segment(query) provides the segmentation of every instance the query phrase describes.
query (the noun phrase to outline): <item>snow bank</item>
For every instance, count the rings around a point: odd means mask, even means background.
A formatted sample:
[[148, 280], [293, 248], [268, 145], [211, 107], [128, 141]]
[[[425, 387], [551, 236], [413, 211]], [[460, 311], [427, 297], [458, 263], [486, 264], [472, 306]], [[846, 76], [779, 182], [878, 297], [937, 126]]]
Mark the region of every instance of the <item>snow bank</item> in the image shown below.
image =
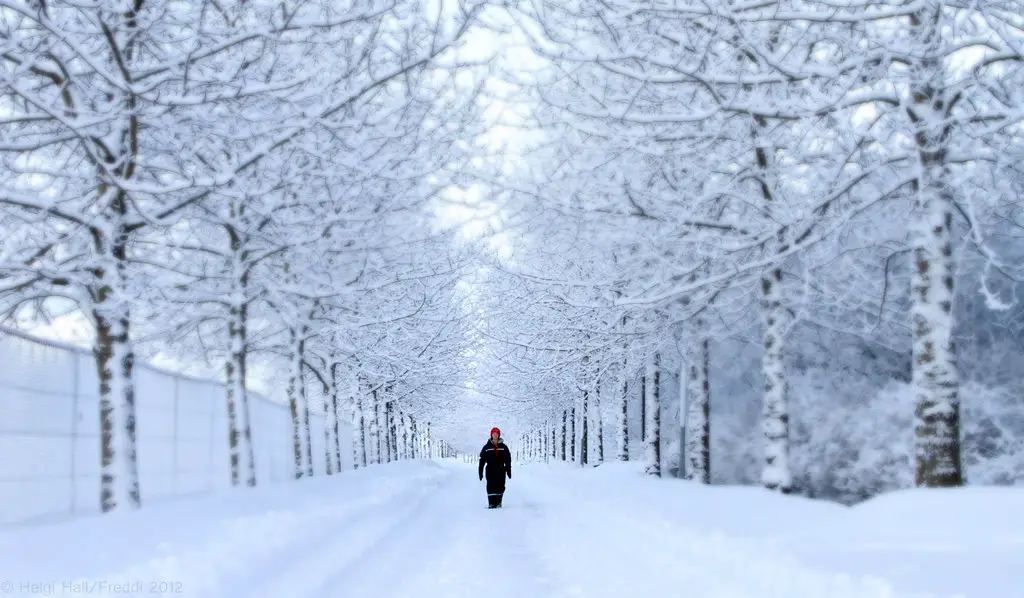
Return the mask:
[[906, 490], [884, 495], [853, 507], [779, 494], [752, 487], [704, 486], [677, 479], [654, 479], [642, 474], [642, 463], [609, 463], [590, 469], [557, 466], [566, 482], [583, 496], [590, 492], [631, 505], [635, 512], [684, 523], [688, 529], [748, 540], [767, 549], [782, 550], [810, 567], [860, 577], [886, 578], [901, 595], [924, 595], [948, 597], [1013, 598], [1024, 594], [1024, 538], [1024, 488], [974, 487], [950, 490]]
[[784, 495], [754, 486], [705, 486], [671, 478], [654, 478], [643, 473], [643, 465], [635, 462], [624, 463], [610, 462], [589, 470], [558, 464], [552, 467], [564, 467], [573, 478], [570, 484], [600, 483], [600, 494], [608, 498], [624, 501], [634, 505], [637, 511], [646, 511], [653, 508], [685, 519], [688, 526], [698, 530], [724, 533], [734, 537], [748, 537], [763, 538], [786, 534], [797, 528], [833, 521], [836, 516], [848, 511], [847, 507], [834, 503]]
[[54, 595], [124, 595], [233, 596], [231, 586], [300, 547], [327, 539], [319, 537], [369, 513], [387, 508], [391, 502], [408, 502], [427, 493], [451, 472], [431, 462], [416, 461], [391, 464], [272, 486], [220, 492], [212, 496], [154, 505], [138, 511], [87, 517], [73, 521], [12, 529], [0, 533], [0, 594], [22, 596]]

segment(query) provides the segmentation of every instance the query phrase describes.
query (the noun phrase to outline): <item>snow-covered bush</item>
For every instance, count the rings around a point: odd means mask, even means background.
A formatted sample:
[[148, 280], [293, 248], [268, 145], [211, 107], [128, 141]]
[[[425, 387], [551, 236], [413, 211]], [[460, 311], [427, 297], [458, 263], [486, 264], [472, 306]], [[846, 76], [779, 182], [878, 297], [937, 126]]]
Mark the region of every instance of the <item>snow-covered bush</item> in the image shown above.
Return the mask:
[[799, 394], [795, 397], [802, 407], [795, 412], [794, 429], [801, 431], [792, 444], [794, 468], [800, 479], [799, 491], [808, 496], [830, 499], [849, 504], [863, 500], [886, 491], [908, 487], [913, 484], [913, 397], [909, 386], [904, 383], [893, 382], [876, 392], [861, 388], [857, 389], [865, 393], [865, 399], [859, 402], [825, 402], [825, 408], [817, 406], [813, 398]]
[[757, 485], [760, 479], [762, 458], [761, 432], [758, 425], [736, 415], [724, 416], [716, 416], [712, 410], [711, 427], [711, 484], [736, 485]]
[[[854, 343], [844, 347], [832, 342], [833, 354], [803, 352], [790, 379], [790, 458], [796, 494], [851, 504], [891, 491], [914, 486], [914, 396], [908, 381], [900, 378], [900, 356], [893, 354], [868, 361]], [[1024, 382], [985, 368], [1011, 372], [1017, 360], [1015, 347], [1000, 345], [980, 349], [965, 341], [962, 368], [962, 454], [968, 485], [1008, 485], [1024, 483], [1024, 400]], [[756, 377], [748, 374], [757, 371], [756, 353], [728, 345], [720, 354], [712, 372], [713, 392], [711, 435], [712, 482], [716, 484], [758, 484], [763, 453]]]
[[[814, 408], [815, 402], [804, 394], [794, 397], [803, 406], [795, 412], [792, 443], [794, 471], [798, 474], [798, 489], [802, 494], [851, 504], [888, 491], [912, 487], [914, 483], [913, 454], [914, 439], [913, 422], [914, 397], [910, 385], [899, 382], [892, 382], [862, 403], [843, 407], [831, 401], [825, 403], [829, 408]], [[1017, 400], [1020, 388], [993, 388], [969, 382], [962, 386], [963, 414], [962, 451], [968, 484], [1006, 485], [1024, 482], [1024, 404]]]
[[963, 457], [969, 483], [983, 485], [1014, 485], [1024, 483], [1024, 404], [1020, 398], [1024, 392], [1024, 384], [999, 388], [992, 388], [973, 383], [966, 383], [962, 388], [965, 424], [963, 436]]

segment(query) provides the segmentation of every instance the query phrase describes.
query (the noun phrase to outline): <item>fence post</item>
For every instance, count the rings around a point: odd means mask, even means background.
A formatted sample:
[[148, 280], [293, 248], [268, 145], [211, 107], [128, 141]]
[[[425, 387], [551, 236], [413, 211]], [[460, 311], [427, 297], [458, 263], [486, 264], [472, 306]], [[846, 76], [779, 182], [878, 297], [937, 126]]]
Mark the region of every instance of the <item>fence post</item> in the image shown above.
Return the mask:
[[211, 419], [210, 420], [211, 427], [210, 430], [210, 445], [208, 471], [208, 488], [210, 491], [214, 490], [214, 468], [215, 454], [216, 420], [216, 410], [214, 406], [214, 401], [209, 402]]
[[177, 496], [178, 459], [179, 429], [179, 377], [173, 376], [173, 394], [172, 407], [173, 411], [172, 420], [172, 496]]
[[77, 444], [78, 437], [79, 401], [79, 391], [80, 379], [79, 375], [80, 361], [80, 356], [77, 352], [72, 352], [73, 363], [71, 407], [70, 454], [70, 489], [71, 493], [70, 500], [70, 513], [74, 514], [76, 510], [77, 491], [76, 478]]

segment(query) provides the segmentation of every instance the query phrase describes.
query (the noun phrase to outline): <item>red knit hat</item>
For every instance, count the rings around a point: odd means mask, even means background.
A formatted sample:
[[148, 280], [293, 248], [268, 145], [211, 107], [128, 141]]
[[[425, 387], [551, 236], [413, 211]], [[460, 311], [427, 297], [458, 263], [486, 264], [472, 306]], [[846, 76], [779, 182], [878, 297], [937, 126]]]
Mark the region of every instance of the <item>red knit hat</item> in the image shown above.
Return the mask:
[[497, 432], [500, 438], [501, 433], [499, 428], [495, 427], [491, 429], [490, 434], [492, 435]]

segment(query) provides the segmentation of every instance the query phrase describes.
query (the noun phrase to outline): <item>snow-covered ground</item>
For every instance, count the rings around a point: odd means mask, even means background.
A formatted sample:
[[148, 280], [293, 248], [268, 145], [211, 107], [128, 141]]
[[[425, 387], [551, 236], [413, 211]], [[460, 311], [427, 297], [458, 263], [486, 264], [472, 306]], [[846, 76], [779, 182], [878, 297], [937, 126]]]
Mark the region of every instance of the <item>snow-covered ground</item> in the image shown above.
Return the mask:
[[852, 508], [782, 496], [751, 488], [701, 487], [680, 481], [645, 479], [633, 464], [610, 464], [586, 470], [561, 465], [517, 464], [501, 511], [487, 510], [484, 489], [472, 465], [449, 459], [441, 462], [403, 462], [316, 479], [147, 506], [143, 511], [37, 526], [25, 526], [0, 532], [0, 593], [4, 596], [180, 596], [296, 598], [533, 598], [560, 597], [821, 598], [919, 596], [1013, 598], [1024, 592], [1024, 500], [1021, 490], [983, 489], [899, 493]]

